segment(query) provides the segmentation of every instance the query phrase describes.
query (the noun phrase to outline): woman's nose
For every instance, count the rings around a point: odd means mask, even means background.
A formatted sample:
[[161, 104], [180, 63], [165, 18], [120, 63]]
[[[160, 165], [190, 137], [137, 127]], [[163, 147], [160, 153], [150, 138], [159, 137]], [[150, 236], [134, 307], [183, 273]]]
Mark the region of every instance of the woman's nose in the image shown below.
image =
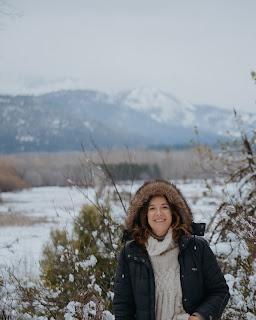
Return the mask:
[[159, 207], [160, 208], [156, 208], [156, 214], [159, 214], [160, 216], [161, 212], [161, 208]]

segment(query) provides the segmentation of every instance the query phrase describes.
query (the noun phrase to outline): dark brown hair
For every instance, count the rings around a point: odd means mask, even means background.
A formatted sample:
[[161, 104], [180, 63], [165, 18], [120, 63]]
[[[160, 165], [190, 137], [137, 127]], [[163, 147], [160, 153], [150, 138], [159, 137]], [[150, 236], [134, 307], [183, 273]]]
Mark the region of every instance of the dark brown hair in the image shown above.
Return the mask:
[[[153, 234], [151, 227], [149, 226], [147, 214], [148, 214], [148, 209], [150, 201], [153, 197], [158, 196], [156, 193], [156, 195], [152, 196], [140, 207], [135, 216], [131, 215], [128, 215], [126, 221], [126, 225], [129, 232], [133, 239], [138, 243], [144, 246], [147, 241], [148, 237]], [[182, 235], [191, 235], [191, 226], [183, 222], [179, 211], [174, 204], [171, 204], [165, 196], [164, 197], [169, 204], [172, 216], [171, 229], [172, 227], [174, 241], [178, 242], [178, 241]], [[159, 196], [163, 196], [160, 194]]]

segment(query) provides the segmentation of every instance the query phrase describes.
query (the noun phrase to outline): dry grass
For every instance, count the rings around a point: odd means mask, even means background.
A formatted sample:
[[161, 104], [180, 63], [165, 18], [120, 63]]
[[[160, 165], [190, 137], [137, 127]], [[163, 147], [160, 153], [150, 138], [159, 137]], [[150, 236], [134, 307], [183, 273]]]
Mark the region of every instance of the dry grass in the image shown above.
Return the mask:
[[9, 164], [8, 161], [4, 161], [3, 159], [0, 159], [0, 191], [4, 192], [9, 191], [16, 190], [28, 187], [29, 185], [17, 171], [14, 167]]
[[[1, 174], [2, 176], [2, 191], [24, 188], [23, 183], [28, 184], [33, 187], [44, 186], [65, 186], [69, 185], [68, 178], [78, 184], [84, 183], [91, 177], [91, 173], [95, 170], [94, 176], [97, 177], [99, 174], [92, 162], [98, 164], [102, 164], [101, 154], [107, 165], [115, 165], [123, 163], [143, 165], [152, 165], [156, 164], [159, 168], [161, 176], [167, 179], [184, 179], [216, 177], [216, 170], [212, 166], [213, 161], [209, 162], [209, 156], [204, 155], [203, 148], [201, 146], [199, 155], [199, 149], [171, 150], [155, 151], [157, 150], [129, 150], [125, 149], [115, 150], [104, 150], [100, 151], [100, 155], [96, 151], [57, 153], [28, 153], [8, 155], [0, 155], [0, 190], [1, 188]], [[214, 159], [214, 167], [218, 165], [218, 161]]]
[[32, 226], [36, 224], [49, 223], [55, 223], [55, 221], [53, 220], [48, 220], [48, 218], [44, 216], [38, 216], [40, 217], [26, 215], [22, 213], [12, 212], [10, 213], [0, 213], [0, 227], [15, 226]]

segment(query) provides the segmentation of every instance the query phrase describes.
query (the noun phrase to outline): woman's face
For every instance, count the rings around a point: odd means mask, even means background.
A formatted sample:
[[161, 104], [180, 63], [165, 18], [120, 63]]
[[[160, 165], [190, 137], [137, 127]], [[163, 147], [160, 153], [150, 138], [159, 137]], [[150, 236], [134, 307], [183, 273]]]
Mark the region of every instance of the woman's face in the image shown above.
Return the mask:
[[170, 207], [165, 197], [161, 196], [155, 196], [150, 200], [147, 214], [148, 222], [154, 234], [158, 236], [164, 236], [167, 232], [171, 224], [172, 220], [172, 216]]

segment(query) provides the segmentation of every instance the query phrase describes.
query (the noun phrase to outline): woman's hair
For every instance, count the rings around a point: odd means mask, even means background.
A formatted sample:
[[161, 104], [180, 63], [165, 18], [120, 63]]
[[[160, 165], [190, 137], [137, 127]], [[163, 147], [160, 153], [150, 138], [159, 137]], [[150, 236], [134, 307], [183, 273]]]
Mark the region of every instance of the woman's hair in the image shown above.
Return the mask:
[[150, 234], [153, 235], [152, 229], [149, 225], [147, 216], [149, 204], [152, 197], [159, 196], [165, 197], [171, 209], [172, 218], [171, 227], [173, 231], [173, 237], [176, 242], [183, 235], [191, 235], [192, 231], [192, 226], [191, 228], [193, 217], [189, 205], [180, 191], [174, 184], [168, 181], [160, 179], [147, 181], [136, 191], [131, 201], [126, 220], [126, 225], [127, 233], [137, 242], [144, 246]]
[[[149, 236], [153, 234], [152, 230], [148, 222], [148, 211], [150, 200], [154, 197], [159, 195], [155, 194], [157, 195], [152, 196], [140, 207], [135, 216], [129, 215], [126, 220], [127, 227], [128, 225], [129, 232], [133, 239], [138, 243], [144, 246]], [[172, 217], [171, 228], [172, 228], [173, 236], [174, 241], [178, 242], [179, 238], [184, 234], [191, 235], [191, 226], [185, 223], [183, 223], [182, 218], [179, 213], [179, 211], [174, 204], [172, 204], [168, 201], [167, 197], [164, 196], [169, 205]], [[162, 196], [161, 194], [158, 196]]]

